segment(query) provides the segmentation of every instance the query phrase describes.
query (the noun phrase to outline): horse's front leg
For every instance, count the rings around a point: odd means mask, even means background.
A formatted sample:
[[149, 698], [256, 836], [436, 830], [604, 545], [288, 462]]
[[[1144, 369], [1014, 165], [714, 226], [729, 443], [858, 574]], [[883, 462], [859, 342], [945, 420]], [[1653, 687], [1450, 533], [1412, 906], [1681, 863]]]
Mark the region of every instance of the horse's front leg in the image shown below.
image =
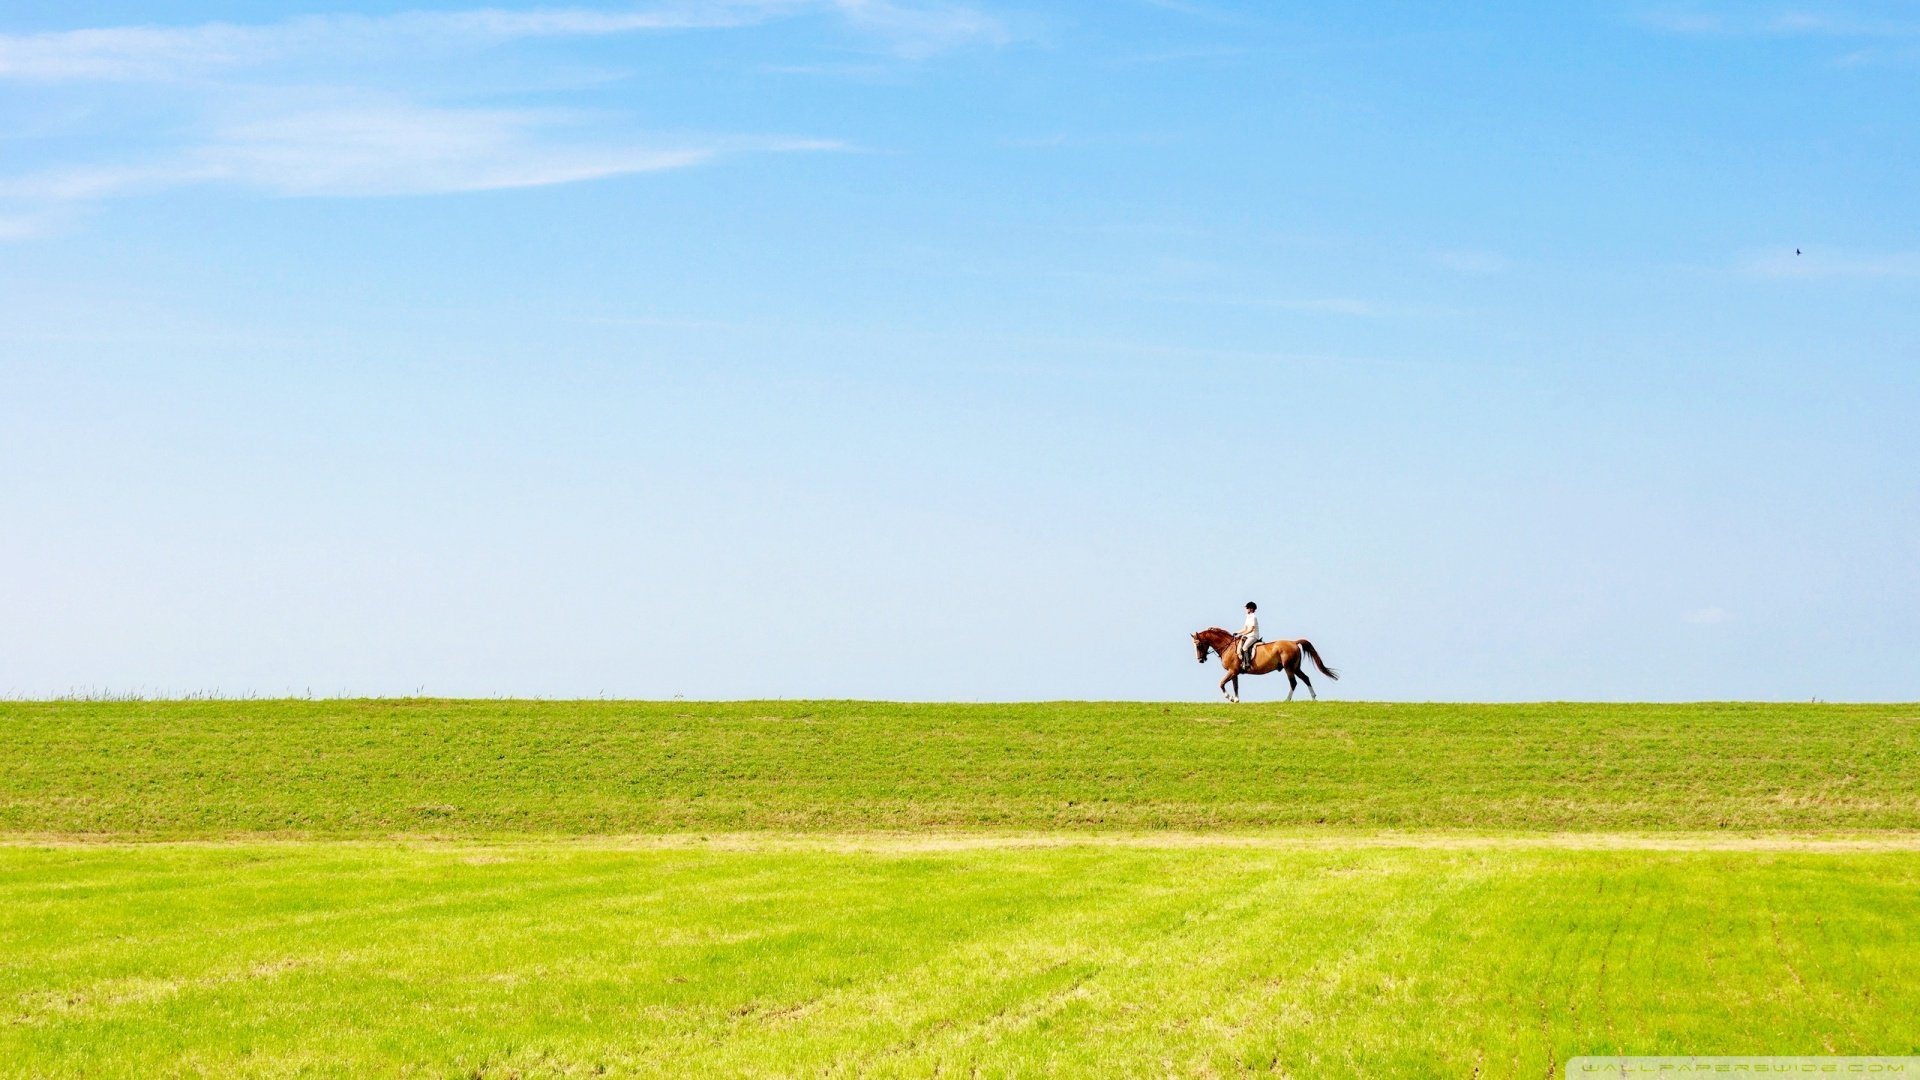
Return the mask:
[[1219, 684], [1219, 689], [1225, 698], [1231, 702], [1233, 696], [1228, 692], [1227, 687], [1228, 682], [1234, 678], [1234, 674], [1230, 670], [1222, 679]]

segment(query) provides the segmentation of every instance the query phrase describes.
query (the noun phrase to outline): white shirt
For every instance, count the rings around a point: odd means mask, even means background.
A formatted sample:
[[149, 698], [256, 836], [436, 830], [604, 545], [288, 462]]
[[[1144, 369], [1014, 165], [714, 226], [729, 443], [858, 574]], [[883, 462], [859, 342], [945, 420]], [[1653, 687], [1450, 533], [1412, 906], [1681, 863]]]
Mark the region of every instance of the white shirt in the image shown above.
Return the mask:
[[1260, 634], [1256, 613], [1248, 612], [1241, 634], [1252, 639], [1258, 639]]

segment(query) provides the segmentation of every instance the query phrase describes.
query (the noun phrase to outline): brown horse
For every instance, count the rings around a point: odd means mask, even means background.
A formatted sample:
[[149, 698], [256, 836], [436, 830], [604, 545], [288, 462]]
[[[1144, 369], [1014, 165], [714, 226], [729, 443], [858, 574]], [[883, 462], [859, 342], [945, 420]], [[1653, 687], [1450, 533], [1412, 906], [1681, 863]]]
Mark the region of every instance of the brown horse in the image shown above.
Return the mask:
[[[1280, 670], [1287, 674], [1289, 683], [1288, 700], [1292, 700], [1298, 682], [1304, 682], [1315, 700], [1318, 695], [1300, 663], [1303, 653], [1330, 679], [1339, 679], [1337, 672], [1326, 666], [1310, 641], [1304, 639], [1261, 642], [1255, 646], [1251, 667], [1243, 665], [1235, 635], [1216, 626], [1191, 635], [1199, 662], [1205, 664], [1209, 651], [1217, 652], [1227, 673], [1220, 682], [1220, 688], [1229, 701], [1239, 701], [1238, 679], [1241, 674], [1258, 675]], [[1226, 689], [1230, 681], [1233, 690]]]

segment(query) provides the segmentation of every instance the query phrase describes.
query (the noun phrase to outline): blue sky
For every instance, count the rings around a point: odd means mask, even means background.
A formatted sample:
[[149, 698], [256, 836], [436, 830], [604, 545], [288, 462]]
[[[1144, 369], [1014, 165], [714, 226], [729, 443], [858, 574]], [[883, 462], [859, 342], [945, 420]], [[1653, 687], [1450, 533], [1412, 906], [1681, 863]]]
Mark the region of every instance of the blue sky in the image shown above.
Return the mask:
[[88, 691], [705, 697], [1200, 698], [1214, 693], [1186, 638], [1258, 599], [1269, 637], [1310, 637], [1345, 675], [1339, 696], [1394, 699], [1920, 699], [1920, 4], [1484, 4], [717, 2], [617, 5], [9, 2], [0, 29], [0, 695]]

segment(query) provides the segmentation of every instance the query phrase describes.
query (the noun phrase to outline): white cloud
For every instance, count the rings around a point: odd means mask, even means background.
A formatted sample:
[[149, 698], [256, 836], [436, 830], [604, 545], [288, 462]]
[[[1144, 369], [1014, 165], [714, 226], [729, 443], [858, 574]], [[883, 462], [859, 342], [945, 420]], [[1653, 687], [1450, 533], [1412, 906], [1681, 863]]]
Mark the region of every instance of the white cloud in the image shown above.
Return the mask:
[[1893, 65], [1902, 65], [1920, 62], [1920, 47], [1905, 45], [1892, 47], [1872, 46], [1853, 50], [1836, 57], [1836, 63], [1843, 67], [1861, 67], [1884, 64]]
[[840, 149], [831, 141], [792, 139], [713, 139], [652, 146], [635, 139], [579, 138], [577, 117], [556, 111], [447, 108], [387, 103], [314, 108], [251, 119], [221, 127], [212, 138], [157, 162], [124, 166], [63, 169], [0, 182], [0, 196], [51, 201], [79, 201], [189, 184], [229, 184], [286, 196], [374, 196], [442, 193], [538, 186], [689, 167], [729, 152]]
[[243, 57], [253, 60], [261, 58], [263, 40], [259, 30], [220, 24], [211, 24], [187, 29], [148, 27], [119, 27], [21, 35], [0, 35], [0, 77], [31, 80], [98, 79], [156, 77], [166, 73], [235, 63]]
[[1648, 27], [1672, 33], [1704, 35], [1725, 32], [1725, 23], [1719, 16], [1710, 14], [1662, 12], [1653, 12], [1642, 16], [1640, 21]]
[[577, 146], [542, 141], [551, 119], [530, 111], [404, 107], [336, 109], [286, 115], [235, 126], [192, 154], [188, 177], [236, 183], [286, 195], [386, 195], [468, 191], [544, 185], [690, 166], [712, 157], [711, 149]]
[[668, 0], [648, 7], [568, 7], [405, 12], [381, 16], [321, 14], [256, 25], [120, 26], [34, 34], [0, 34], [0, 79], [58, 83], [149, 81], [169, 84], [156, 107], [173, 111], [142, 131], [141, 149], [46, 161], [37, 169], [0, 177], [0, 239], [17, 239], [40, 232], [42, 219], [58, 206], [185, 185], [227, 185], [287, 196], [403, 195], [538, 186], [689, 167], [733, 153], [844, 149], [828, 139], [721, 136], [666, 138], [636, 133], [616, 115], [481, 106], [373, 95], [368, 88], [383, 82], [418, 85], [417, 73], [438, 72], [457, 86], [464, 56], [517, 41], [739, 26], [810, 13], [838, 20], [896, 58], [918, 59], [962, 44], [1007, 40], [999, 22], [959, 4], [855, 0]]
[[0, 76], [41, 81], [88, 79], [143, 80], [185, 77], [266, 64], [292, 57], [353, 52], [375, 46], [484, 46], [533, 37], [601, 35], [656, 30], [733, 26], [766, 18], [784, 4], [721, 4], [697, 8], [641, 12], [607, 12], [582, 9], [490, 10], [403, 13], [387, 16], [335, 15], [305, 16], [270, 24], [248, 25], [210, 23], [184, 27], [128, 26], [0, 36]]
[[48, 219], [42, 216], [14, 215], [0, 215], [0, 242], [16, 241], [34, 238], [44, 234], [47, 230], [49, 225]]
[[1724, 9], [1704, 10], [1699, 8], [1650, 12], [1641, 16], [1640, 22], [1651, 28], [1674, 34], [1706, 36], [1756, 36], [1854, 38], [1920, 38], [1920, 21], [1863, 15], [1842, 9], [1766, 11], [1747, 4]]
[[1699, 37], [1800, 39], [1850, 45], [1831, 59], [1838, 66], [1905, 65], [1920, 62], [1920, 19], [1887, 17], [1839, 7], [1817, 10], [1760, 11], [1748, 6], [1718, 10], [1660, 11], [1641, 15], [1638, 22], [1654, 30], [1675, 35]]
[[835, 0], [835, 8], [855, 28], [874, 34], [889, 42], [891, 52], [905, 59], [922, 59], [960, 46], [977, 43], [1001, 45], [1009, 41], [1009, 33], [1000, 21], [975, 9], [953, 4], [905, 5], [887, 0]]
[[1243, 58], [1251, 51], [1244, 46], [1232, 45], [1218, 45], [1171, 49], [1120, 56], [1111, 61], [1115, 66], [1131, 67]]
[[1221, 25], [1238, 26], [1252, 25], [1255, 20], [1243, 13], [1222, 8], [1215, 5], [1199, 3], [1192, 0], [1141, 0], [1145, 5], [1192, 18]]
[[1920, 251], [1860, 252], [1820, 249], [1800, 249], [1802, 253], [1796, 254], [1794, 249], [1783, 246], [1776, 249], [1749, 252], [1735, 259], [1736, 271], [1749, 276], [1779, 280], [1802, 279], [1883, 279], [1920, 277]]
[[1726, 623], [1733, 620], [1733, 615], [1721, 607], [1704, 607], [1683, 612], [1680, 617], [1684, 622], [1697, 625], [1712, 625]]
[[1435, 305], [1399, 304], [1354, 297], [1251, 297], [1224, 295], [1184, 296], [1172, 298], [1182, 302], [1309, 312], [1372, 319], [1380, 319], [1443, 316], [1459, 313], [1454, 309]]
[[1004, 43], [1009, 36], [1000, 22], [972, 8], [949, 4], [907, 5], [884, 0], [709, 0], [646, 9], [542, 8], [515, 11], [498, 9], [405, 12], [386, 16], [313, 15], [266, 24], [209, 23], [186, 27], [125, 26], [0, 36], [0, 78], [35, 81], [178, 79], [264, 66], [297, 58], [354, 58], [395, 51], [414, 60], [422, 50], [483, 48], [531, 38], [600, 36], [656, 31], [744, 26], [808, 12], [836, 12], [852, 28], [879, 38], [894, 55], [917, 59], [968, 43]]

